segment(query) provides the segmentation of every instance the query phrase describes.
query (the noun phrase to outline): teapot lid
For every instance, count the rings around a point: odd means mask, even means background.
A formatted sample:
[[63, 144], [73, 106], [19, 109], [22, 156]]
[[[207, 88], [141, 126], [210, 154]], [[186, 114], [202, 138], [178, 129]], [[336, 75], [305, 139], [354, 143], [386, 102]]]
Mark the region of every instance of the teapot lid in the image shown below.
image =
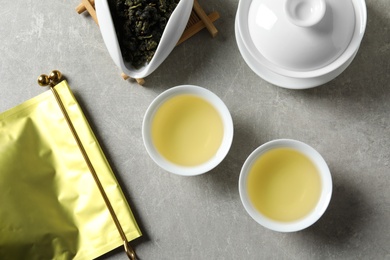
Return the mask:
[[304, 72], [322, 68], [331, 63], [341, 56], [349, 45], [353, 37], [355, 29], [355, 13], [354, 6], [351, 0], [283, 0], [279, 1], [271, 0], [252, 0], [247, 15], [247, 37], [250, 43], [249, 50], [254, 56], [263, 58], [272, 66], [283, 70]]

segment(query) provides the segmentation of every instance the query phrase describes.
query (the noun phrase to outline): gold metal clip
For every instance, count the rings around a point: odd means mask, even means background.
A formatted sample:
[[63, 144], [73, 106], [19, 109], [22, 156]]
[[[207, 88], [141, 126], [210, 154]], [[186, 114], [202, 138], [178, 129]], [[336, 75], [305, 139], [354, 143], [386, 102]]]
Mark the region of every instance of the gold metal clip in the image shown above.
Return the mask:
[[61, 72], [57, 70], [53, 70], [48, 76], [44, 74], [40, 75], [38, 78], [38, 84], [41, 86], [48, 86], [53, 87], [57, 84], [59, 83], [62, 78], [62, 76]]

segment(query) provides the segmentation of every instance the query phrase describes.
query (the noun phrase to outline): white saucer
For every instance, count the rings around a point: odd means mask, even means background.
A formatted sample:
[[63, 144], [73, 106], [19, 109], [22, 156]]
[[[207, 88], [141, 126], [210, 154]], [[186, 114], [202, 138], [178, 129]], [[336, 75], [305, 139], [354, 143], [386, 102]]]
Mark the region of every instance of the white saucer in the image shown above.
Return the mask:
[[249, 67], [259, 76], [265, 80], [277, 86], [289, 89], [306, 89], [316, 87], [320, 85], [324, 84], [330, 81], [342, 73], [350, 64], [357, 53], [357, 50], [354, 54], [348, 61], [336, 70], [328, 74], [319, 77], [311, 78], [297, 78], [287, 77], [276, 73], [263, 66], [257, 62], [255, 58], [251, 56], [244, 43], [243, 44], [241, 33], [238, 26], [238, 14], [237, 12], [235, 22], [235, 33], [237, 45], [240, 52], [243, 58]]

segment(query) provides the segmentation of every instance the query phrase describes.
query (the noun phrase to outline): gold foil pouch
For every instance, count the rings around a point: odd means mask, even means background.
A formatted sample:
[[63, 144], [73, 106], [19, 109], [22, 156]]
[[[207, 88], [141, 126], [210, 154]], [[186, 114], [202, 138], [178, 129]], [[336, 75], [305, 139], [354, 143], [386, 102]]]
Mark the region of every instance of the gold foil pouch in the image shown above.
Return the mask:
[[[95, 258], [123, 244], [121, 237], [92, 175], [58, 104], [52, 92], [47, 91], [1, 114], [0, 115], [0, 259], [90, 259]], [[135, 239], [141, 234], [130, 208], [112, 171], [78, 103], [70, 90], [66, 81], [61, 81], [55, 88], [84, 147], [120, 223], [128, 241]]]

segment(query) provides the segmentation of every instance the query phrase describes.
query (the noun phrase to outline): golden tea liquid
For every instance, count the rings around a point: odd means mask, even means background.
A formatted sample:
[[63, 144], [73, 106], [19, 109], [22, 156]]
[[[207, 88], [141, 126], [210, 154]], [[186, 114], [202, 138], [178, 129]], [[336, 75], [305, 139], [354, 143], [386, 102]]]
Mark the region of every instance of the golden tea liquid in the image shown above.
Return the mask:
[[206, 162], [214, 156], [222, 143], [223, 133], [223, 122], [217, 110], [207, 101], [197, 96], [188, 94], [183, 94], [171, 98], [161, 105], [155, 114], [152, 123], [152, 140], [159, 153], [168, 160], [176, 164], [184, 166], [195, 166]]
[[249, 198], [252, 203], [257, 210], [266, 216], [274, 220], [287, 222], [297, 220], [307, 215], [316, 205], [320, 197], [321, 189], [321, 181], [319, 173], [312, 161], [303, 154], [295, 150], [287, 148], [277, 148], [269, 151], [260, 156], [254, 163], [248, 175], [247, 185]]

